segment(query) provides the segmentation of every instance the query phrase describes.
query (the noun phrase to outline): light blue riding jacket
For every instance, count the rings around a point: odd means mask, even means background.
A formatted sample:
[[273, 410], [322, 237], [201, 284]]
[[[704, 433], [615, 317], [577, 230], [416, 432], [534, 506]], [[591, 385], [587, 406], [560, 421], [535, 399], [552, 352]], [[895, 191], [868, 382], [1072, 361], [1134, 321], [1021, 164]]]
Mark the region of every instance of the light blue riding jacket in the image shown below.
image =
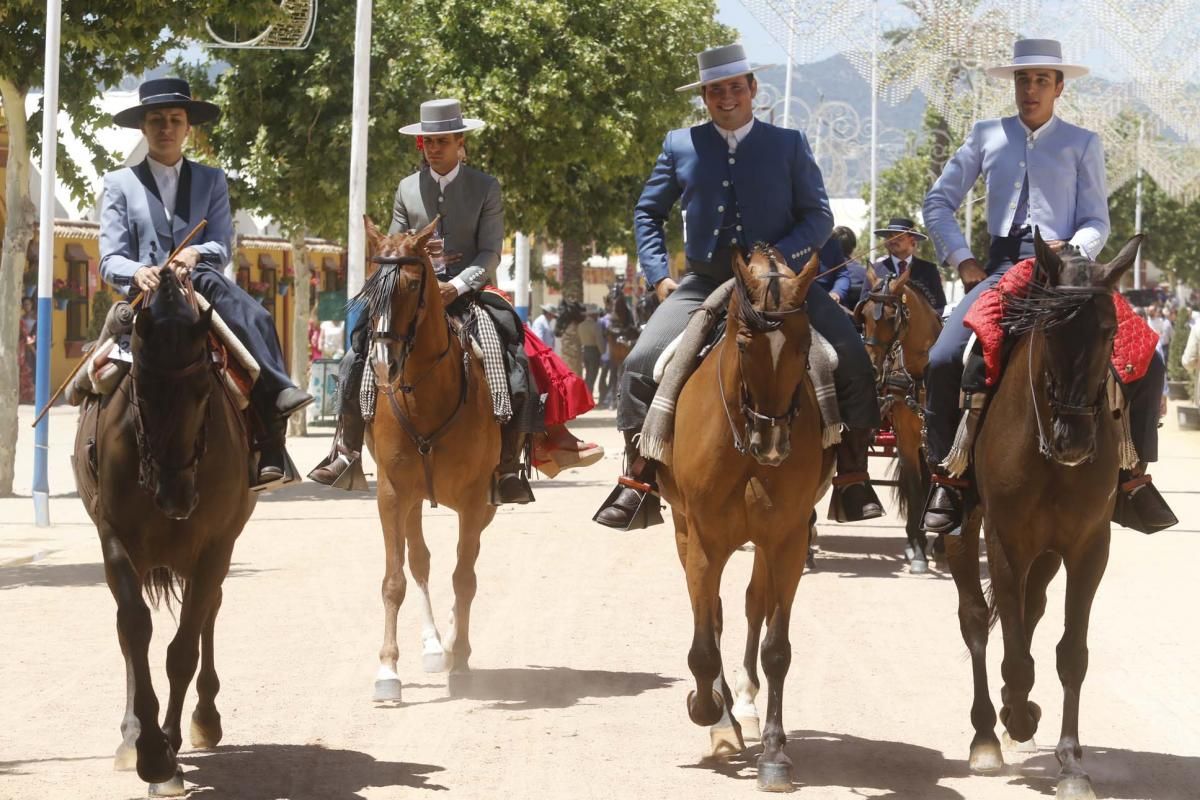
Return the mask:
[[1098, 134], [1054, 117], [1032, 136], [1017, 116], [977, 122], [928, 194], [923, 205], [924, 221], [939, 258], [954, 267], [973, 254], [955, 216], [970, 188], [982, 173], [987, 187], [987, 231], [994, 237], [1008, 236], [1015, 220], [1024, 181], [1029, 179], [1029, 218], [1039, 227], [1044, 240], [1066, 240], [1094, 259], [1103, 248], [1110, 231], [1103, 148]]

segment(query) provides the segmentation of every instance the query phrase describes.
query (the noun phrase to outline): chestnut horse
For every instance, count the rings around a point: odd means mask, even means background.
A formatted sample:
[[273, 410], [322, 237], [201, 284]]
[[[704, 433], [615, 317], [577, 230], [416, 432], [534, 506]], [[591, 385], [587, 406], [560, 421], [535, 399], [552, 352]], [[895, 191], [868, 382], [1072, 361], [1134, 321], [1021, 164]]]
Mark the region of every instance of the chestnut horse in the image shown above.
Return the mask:
[[1036, 235], [1036, 282], [1025, 297], [1005, 297], [1004, 325], [1014, 342], [1002, 379], [981, 420], [973, 453], [979, 502], [969, 512], [962, 536], [947, 536], [947, 553], [959, 596], [960, 630], [971, 654], [974, 688], [971, 719], [975, 729], [969, 761], [972, 770], [989, 773], [1004, 766], [995, 730], [996, 713], [988, 694], [986, 655], [990, 611], [981, 588], [978, 552], [981, 522], [985, 533], [994, 609], [1002, 626], [1004, 647], [1001, 721], [1012, 740], [1026, 743], [1035, 734], [1042, 711], [1028, 698], [1034, 682], [1034, 663], [1029, 649], [1035, 628], [1045, 610], [1047, 585], [1065, 563], [1067, 575], [1064, 634], [1057, 647], [1057, 669], [1064, 691], [1061, 736], [1055, 752], [1061, 766], [1056, 797], [1083, 800], [1095, 797], [1083, 765], [1078, 733], [1080, 690], [1088, 665], [1087, 633], [1092, 602], [1107, 563], [1119, 468], [1118, 425], [1108, 404], [1106, 388], [1117, 321], [1111, 294], [1133, 261], [1142, 236], [1133, 238], [1109, 264], [1097, 264], [1071, 248], [1056, 254]]
[[[99, 533], [107, 583], [116, 601], [118, 635], [126, 666], [126, 707], [115, 767], [136, 770], [154, 795], [183, 794], [185, 788], [175, 757], [182, 744], [181, 709], [200, 657], [197, 698], [189, 736], [194, 748], [215, 747], [222, 737], [221, 719], [214, 702], [219, 686], [213, 651], [214, 628], [234, 544], [255, 506], [256, 498], [250, 490], [251, 456], [242, 420], [216, 371], [210, 349], [211, 307], [201, 314], [172, 272], [163, 270], [158, 289], [137, 315], [132, 336], [132, 370], [114, 394], [84, 402], [77, 431], [73, 464], [78, 491]], [[169, 702], [160, 728], [148, 657], [153, 622], [143, 592], [157, 605], [164, 596], [169, 600], [183, 586], [178, 629], [167, 651]]]
[[[687, 661], [697, 683], [686, 704], [694, 723], [709, 726], [714, 755], [743, 748], [742, 724], [758, 728], [754, 699], [759, 687], [756, 666], [761, 626], [766, 621], [767, 633], [762, 645], [762, 667], [768, 681], [767, 716], [762, 732], [763, 752], [758, 762], [758, 786], [771, 791], [792, 789], [782, 714], [783, 685], [791, 657], [789, 626], [792, 604], [807, 556], [813, 507], [833, 476], [834, 450], [822, 451], [822, 423], [807, 365], [811, 334], [804, 300], [819, 268], [815, 257], [796, 276], [778, 251], [758, 244], [748, 266], [738, 253], [733, 260], [737, 286], [731, 301], [724, 338], [686, 384], [677, 403], [675, 462], [659, 471], [662, 493], [672, 506], [678, 552], [685, 571], [694, 617], [694, 635]], [[745, 597], [749, 632], [736, 702], [723, 676], [720, 648], [722, 608], [719, 592], [722, 571], [730, 555], [748, 540], [755, 543], [753, 576]]]
[[870, 266], [866, 277], [872, 289], [855, 310], [855, 317], [864, 330], [864, 343], [875, 368], [877, 392], [880, 399], [882, 417], [890, 423], [895, 433], [898, 451], [895, 495], [906, 518], [907, 555], [911, 573], [927, 573], [926, 534], [921, 525], [922, 510], [929, 490], [929, 472], [924, 458], [922, 440], [923, 418], [923, 381], [931, 347], [942, 330], [942, 321], [919, 285], [910, 283], [911, 271], [906, 269], [900, 276], [878, 279]]
[[[371, 362], [378, 379], [378, 403], [366, 440], [378, 467], [377, 503], [383, 531], [386, 557], [382, 593], [385, 615], [384, 638], [374, 692], [376, 701], [400, 701], [402, 688], [398, 675], [397, 615], [406, 593], [404, 570], [406, 544], [412, 576], [421, 595], [423, 666], [428, 673], [448, 670], [452, 693], [466, 687], [471, 649], [469, 638], [470, 609], [476, 590], [475, 563], [479, 553], [481, 533], [496, 515], [490, 500], [491, 478], [500, 456], [500, 430], [481, 363], [466, 354], [458, 336], [450, 329], [436, 276], [425, 247], [435, 230], [436, 221], [421, 231], [383, 235], [369, 219], [364, 220], [373, 262], [380, 264], [356, 300], [371, 318], [375, 334]], [[455, 599], [445, 645], [434, 622], [429, 589], [430, 554], [422, 533], [422, 503], [426, 500], [455, 509], [459, 521], [458, 560], [452, 577]], [[379, 361], [381, 347], [387, 360]], [[382, 317], [382, 331], [375, 323]]]

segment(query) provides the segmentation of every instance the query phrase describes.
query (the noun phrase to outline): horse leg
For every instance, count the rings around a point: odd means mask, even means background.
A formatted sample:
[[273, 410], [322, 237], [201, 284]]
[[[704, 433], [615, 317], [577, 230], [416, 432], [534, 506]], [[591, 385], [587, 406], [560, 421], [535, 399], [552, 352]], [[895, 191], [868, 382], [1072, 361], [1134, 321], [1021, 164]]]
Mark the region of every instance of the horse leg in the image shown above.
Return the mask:
[[471, 653], [469, 630], [471, 606], [477, 590], [477, 580], [475, 566], [479, 553], [482, 530], [490, 523], [495, 513], [495, 508], [486, 502], [487, 492], [480, 494], [481, 501], [471, 508], [459, 511], [459, 535], [456, 566], [452, 577], [455, 599], [448, 633], [446, 650], [449, 655], [450, 665], [448, 687], [452, 696], [463, 694], [470, 690], [470, 670], [469, 661]]
[[1086, 551], [1068, 561], [1065, 612], [1065, 630], [1057, 649], [1057, 668], [1064, 691], [1064, 701], [1061, 734], [1055, 753], [1061, 766], [1056, 797], [1067, 800], [1094, 800], [1095, 796], [1088, 776], [1082, 766], [1082, 750], [1078, 735], [1080, 690], [1088, 668], [1087, 634], [1092, 603], [1107, 564], [1110, 536], [1108, 529], [1098, 533]]
[[[725, 677], [722, 663], [717, 679], [713, 683], [713, 691], [722, 697], [722, 714], [720, 720], [710, 728], [711, 755], [716, 758], [737, 754], [745, 749], [745, 743], [740, 722], [733, 713], [734, 705], [734, 697]], [[718, 594], [715, 611], [715, 636], [719, 653], [723, 629], [723, 604]]]
[[686, 553], [685, 573], [693, 612], [694, 631], [692, 644], [688, 656], [689, 667], [695, 679], [696, 687], [687, 697], [688, 715], [695, 724], [705, 726], [716, 726], [726, 713], [725, 697], [714, 688], [722, 672], [718, 635], [719, 595], [721, 574], [730, 552], [709, 552], [701, 538], [699, 528], [694, 519], [689, 519], [689, 538]]
[[[400, 500], [390, 482], [379, 491], [378, 502], [385, 543], [385, 574], [382, 581], [381, 590], [384, 609], [384, 641], [379, 653], [380, 665], [376, 675], [373, 696], [374, 701], [400, 701], [402, 697], [402, 687], [397, 671], [398, 654], [397, 635], [397, 615], [405, 596], [406, 582], [403, 569], [405, 554], [404, 522], [410, 511], [401, 507]], [[380, 470], [380, 481], [386, 481], [385, 470]]]
[[[149, 608], [142, 596], [142, 583], [124, 545], [110, 528], [101, 531], [101, 544], [107, 583], [117, 603], [117, 626], [122, 649], [127, 661], [127, 689], [132, 691], [131, 705], [136, 724], [136, 737], [134, 741], [137, 774], [146, 783], [166, 782], [175, 777], [177, 766], [174, 751], [158, 723], [159, 704], [154, 693], [148, 659], [148, 649], [152, 633], [152, 620]], [[127, 720], [121, 725], [126, 738], [134, 732]], [[118, 750], [118, 767], [123, 754]]]
[[922, 420], [903, 404], [893, 410], [892, 416], [897, 435], [900, 467], [899, 472], [899, 491], [905, 494], [906, 537], [911, 554], [909, 561], [909, 571], [915, 574], [928, 573], [927, 546], [927, 535], [922, 526], [923, 509], [927, 494], [927, 482], [920, 448]]
[[215, 667], [214, 640], [215, 623], [223, 598], [223, 590], [219, 585], [215, 590], [209, 615], [201, 634], [201, 659], [200, 670], [196, 680], [197, 694], [197, 704], [192, 714], [189, 738], [193, 748], [204, 749], [216, 747], [222, 739], [221, 717], [215, 705], [215, 698], [220, 688], [220, 683]]
[[760, 720], [755, 703], [760, 684], [757, 666], [761, 631], [766, 611], [766, 603], [768, 575], [763, 550], [755, 548], [752, 575], [746, 590], [745, 601], [745, 612], [747, 623], [747, 636], [742, 669], [738, 676], [733, 714], [742, 727], [743, 737], [748, 740], [757, 740], [761, 738]]
[[950, 570], [958, 592], [958, 613], [961, 634], [971, 656], [974, 696], [970, 715], [975, 732], [970, 748], [969, 765], [973, 772], [988, 772], [999, 770], [1004, 764], [999, 740], [995, 734], [996, 712], [990, 698], [987, 675], [986, 652], [989, 630], [989, 608], [981, 587], [979, 563], [979, 541], [982, 515], [977, 507], [973, 512], [969, 510], [961, 535], [946, 537], [946, 554]]
[[763, 751], [757, 762], [757, 785], [760, 790], [778, 792], [793, 791], [791, 761], [785, 751], [787, 738], [782, 716], [784, 682], [790, 665], [792, 652], [789, 636], [791, 609], [807, 557], [808, 536], [792, 532], [773, 547], [768, 559], [770, 590], [766, 602], [771, 611], [762, 648], [762, 668], [767, 680], [768, 701], [766, 717], [762, 732]]
[[1034, 683], [1035, 668], [1029, 645], [1029, 637], [1025, 622], [1025, 595], [1030, 563], [1014, 563], [1003, 546], [1001, 532], [988, 530], [988, 552], [993, 600], [998, 612], [1003, 635], [1004, 649], [1001, 670], [1004, 681], [1001, 692], [1002, 705], [1000, 719], [1013, 743], [1030, 741], [1036, 731], [1041, 712], [1037, 704], [1030, 702], [1028, 697]]
[[430, 572], [430, 552], [423, 537], [422, 516], [422, 509], [419, 504], [410, 511], [405, 531], [408, 553], [409, 569], [419, 591], [421, 601], [419, 606], [422, 628], [422, 668], [427, 673], [444, 672], [447, 668], [446, 654], [434, 618], [429, 588]]

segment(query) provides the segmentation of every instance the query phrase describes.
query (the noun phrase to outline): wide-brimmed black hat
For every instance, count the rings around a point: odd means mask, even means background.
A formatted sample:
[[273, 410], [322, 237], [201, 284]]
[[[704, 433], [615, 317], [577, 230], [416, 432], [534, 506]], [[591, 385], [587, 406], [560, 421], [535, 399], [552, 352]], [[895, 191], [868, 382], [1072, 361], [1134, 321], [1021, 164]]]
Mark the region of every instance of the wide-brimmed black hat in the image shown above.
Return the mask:
[[876, 229], [873, 233], [877, 236], [889, 236], [901, 233], [908, 233], [921, 240], [929, 238], [917, 229], [914, 221], [906, 218], [891, 218], [887, 226], [883, 228]]
[[211, 122], [219, 118], [220, 110], [215, 104], [192, 99], [190, 87], [187, 81], [179, 78], [161, 78], [144, 82], [139, 88], [139, 104], [121, 111], [114, 115], [114, 121], [122, 127], [140, 129], [145, 115], [148, 111], [159, 108], [182, 108], [186, 110], [190, 124], [195, 125]]

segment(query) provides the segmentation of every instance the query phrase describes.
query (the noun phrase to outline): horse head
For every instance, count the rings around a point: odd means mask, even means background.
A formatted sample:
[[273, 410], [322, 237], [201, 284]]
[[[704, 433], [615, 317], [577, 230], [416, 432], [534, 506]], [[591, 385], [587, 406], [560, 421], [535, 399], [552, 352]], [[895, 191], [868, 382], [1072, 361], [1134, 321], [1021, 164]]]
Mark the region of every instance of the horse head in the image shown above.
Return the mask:
[[872, 267], [868, 267], [866, 277], [871, 287], [866, 299], [860, 302], [855, 309], [854, 316], [864, 333], [864, 343], [875, 369], [877, 377], [881, 377], [884, 371], [887, 355], [903, 337], [908, 319], [907, 296], [904, 291], [911, 277], [911, 271], [907, 269], [897, 277], [886, 276], [879, 280]]
[[363, 215], [370, 260], [379, 267], [365, 282], [361, 292], [350, 302], [373, 319], [388, 316], [389, 331], [407, 330], [412, 335], [430, 310], [435, 310], [437, 318], [441, 318], [444, 308], [431, 260], [426, 247], [436, 230], [438, 219], [434, 220], [422, 230], [383, 234], [369, 217]]
[[736, 285], [731, 301], [726, 333], [726, 349], [733, 342], [741, 411], [747, 430], [747, 451], [763, 466], [778, 466], [789, 456], [791, 424], [798, 412], [806, 376], [811, 335], [806, 308], [807, 292], [818, 272], [818, 259], [814, 255], [798, 275], [791, 270], [782, 254], [774, 248], [759, 244], [753, 250], [749, 264], [736, 252], [733, 263]]
[[136, 316], [132, 340], [132, 400], [139, 453], [141, 487], [153, 493], [155, 506], [170, 519], [187, 519], [197, 506], [196, 470], [204, 451], [211, 385], [208, 334], [211, 327], [212, 306], [199, 313], [185, 288], [171, 270], [161, 270], [159, 285]]
[[559, 312], [556, 318], [554, 332], [556, 336], [562, 336], [569, 326], [583, 321], [586, 316], [586, 308], [581, 302], [564, 300], [560, 305]]
[[639, 330], [645, 326], [654, 312], [660, 304], [660, 301], [657, 294], [652, 290], [647, 292], [636, 302], [636, 322]]
[[1035, 229], [1036, 271], [1026, 296], [1006, 297], [1003, 324], [1010, 336], [1028, 333], [1043, 340], [1041, 369], [1029, 379], [1040, 384], [1049, 406], [1053, 429], [1048, 441], [1041, 441], [1042, 452], [1062, 465], [1075, 466], [1095, 457], [1098, 419], [1105, 405], [1105, 386], [1109, 375], [1113, 342], [1118, 325], [1112, 295], [1122, 276], [1133, 263], [1143, 236], [1134, 236], [1109, 264], [1095, 263], [1078, 249], [1068, 246], [1057, 252], [1050, 248]]

